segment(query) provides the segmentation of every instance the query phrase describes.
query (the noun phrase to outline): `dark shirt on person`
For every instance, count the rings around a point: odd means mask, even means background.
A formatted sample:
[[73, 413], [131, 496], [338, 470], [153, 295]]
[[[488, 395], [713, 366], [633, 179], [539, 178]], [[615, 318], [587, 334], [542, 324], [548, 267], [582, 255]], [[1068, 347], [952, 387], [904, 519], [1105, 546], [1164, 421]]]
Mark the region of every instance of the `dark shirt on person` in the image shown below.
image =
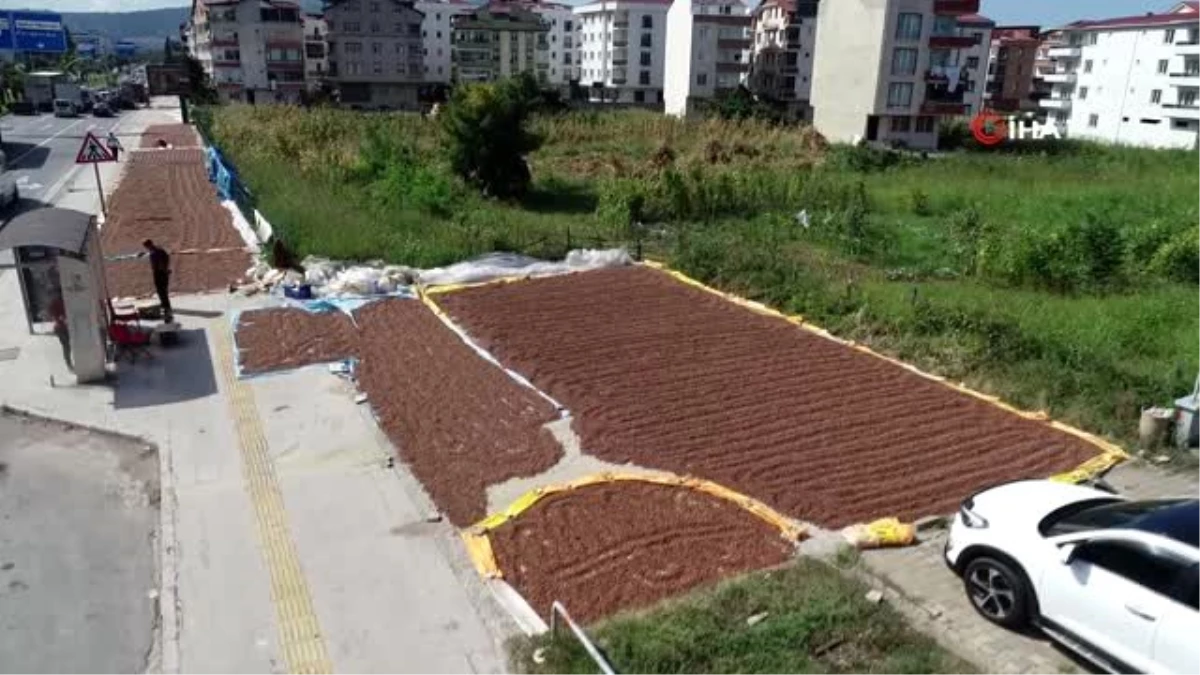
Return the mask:
[[170, 273], [170, 256], [165, 250], [157, 246], [153, 246], [150, 250], [149, 254], [150, 264], [152, 271], [155, 275], [165, 275]]

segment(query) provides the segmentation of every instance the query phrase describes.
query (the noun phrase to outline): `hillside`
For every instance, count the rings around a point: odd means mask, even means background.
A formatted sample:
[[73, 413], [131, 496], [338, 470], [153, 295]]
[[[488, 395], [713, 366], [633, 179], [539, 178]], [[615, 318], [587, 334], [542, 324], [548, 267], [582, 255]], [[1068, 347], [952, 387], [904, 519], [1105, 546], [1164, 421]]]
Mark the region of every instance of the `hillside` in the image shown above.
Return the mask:
[[127, 12], [62, 12], [63, 21], [70, 31], [94, 30], [106, 34], [114, 41], [129, 39], [138, 42], [156, 42], [160, 44], [165, 37], [178, 37], [179, 24], [186, 20], [189, 8], [185, 6], [181, 7]]

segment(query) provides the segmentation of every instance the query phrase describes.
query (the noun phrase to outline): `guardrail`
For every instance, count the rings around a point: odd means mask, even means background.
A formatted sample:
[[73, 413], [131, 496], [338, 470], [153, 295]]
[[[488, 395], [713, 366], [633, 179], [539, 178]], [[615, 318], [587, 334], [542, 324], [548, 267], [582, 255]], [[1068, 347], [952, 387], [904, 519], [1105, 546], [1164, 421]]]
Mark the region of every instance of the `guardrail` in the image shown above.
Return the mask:
[[559, 601], [554, 601], [551, 607], [549, 619], [550, 632], [553, 636], [557, 634], [558, 621], [557, 617], [561, 616], [576, 637], [594, 661], [605, 675], [615, 675], [615, 671], [607, 660], [583, 630], [573, 620], [568, 613], [564, 605]]

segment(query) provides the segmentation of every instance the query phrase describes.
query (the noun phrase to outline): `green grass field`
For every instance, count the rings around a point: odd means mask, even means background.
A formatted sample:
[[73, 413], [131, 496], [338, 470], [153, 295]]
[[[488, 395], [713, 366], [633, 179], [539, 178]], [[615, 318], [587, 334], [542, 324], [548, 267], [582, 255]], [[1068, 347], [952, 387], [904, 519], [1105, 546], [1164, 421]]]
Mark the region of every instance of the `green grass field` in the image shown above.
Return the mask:
[[[617, 616], [588, 629], [592, 637], [617, 672], [652, 673], [957, 673], [976, 672], [973, 666], [949, 654], [930, 639], [907, 627], [902, 617], [886, 604], [872, 604], [863, 597], [868, 589], [820, 562], [801, 558], [792, 565], [773, 571], [751, 574], [661, 604], [648, 611]], [[513, 671], [536, 673], [593, 673], [600, 672], [579, 643], [564, 629], [558, 636], [548, 635], [533, 639], [516, 639], [510, 648]], [[747, 619], [758, 614], [762, 619], [749, 626]], [[540, 664], [532, 657], [537, 649], [544, 658]]]
[[[534, 119], [532, 126], [545, 141], [529, 158], [534, 180], [532, 193], [517, 202], [486, 201], [448, 172], [437, 123], [408, 115], [372, 115], [324, 109], [230, 106], [199, 112], [202, 125], [237, 166], [265, 214], [296, 252], [434, 267], [497, 249], [561, 257], [569, 247], [637, 246], [709, 283], [762, 300], [944, 375], [1126, 443], [1133, 440], [1141, 407], [1166, 403], [1190, 390], [1199, 368], [1197, 154], [1065, 143], [1016, 147], [1009, 152], [960, 152], [920, 159], [826, 144], [809, 130], [750, 121], [678, 120], [644, 112], [578, 113]], [[802, 209], [809, 215], [807, 227], [795, 218]]]

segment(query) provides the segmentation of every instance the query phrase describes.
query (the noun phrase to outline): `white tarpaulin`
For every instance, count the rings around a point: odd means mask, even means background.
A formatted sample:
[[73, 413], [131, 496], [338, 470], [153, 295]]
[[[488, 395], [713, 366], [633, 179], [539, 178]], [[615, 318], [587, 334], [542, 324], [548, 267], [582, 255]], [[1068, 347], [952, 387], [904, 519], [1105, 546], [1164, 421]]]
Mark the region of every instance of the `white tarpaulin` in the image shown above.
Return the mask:
[[418, 272], [417, 281], [424, 286], [437, 286], [480, 283], [506, 277], [541, 277], [576, 272], [630, 265], [634, 261], [624, 249], [606, 249], [602, 250], [578, 249], [569, 252], [562, 262], [551, 262], [511, 253], [489, 253], [473, 260]]

